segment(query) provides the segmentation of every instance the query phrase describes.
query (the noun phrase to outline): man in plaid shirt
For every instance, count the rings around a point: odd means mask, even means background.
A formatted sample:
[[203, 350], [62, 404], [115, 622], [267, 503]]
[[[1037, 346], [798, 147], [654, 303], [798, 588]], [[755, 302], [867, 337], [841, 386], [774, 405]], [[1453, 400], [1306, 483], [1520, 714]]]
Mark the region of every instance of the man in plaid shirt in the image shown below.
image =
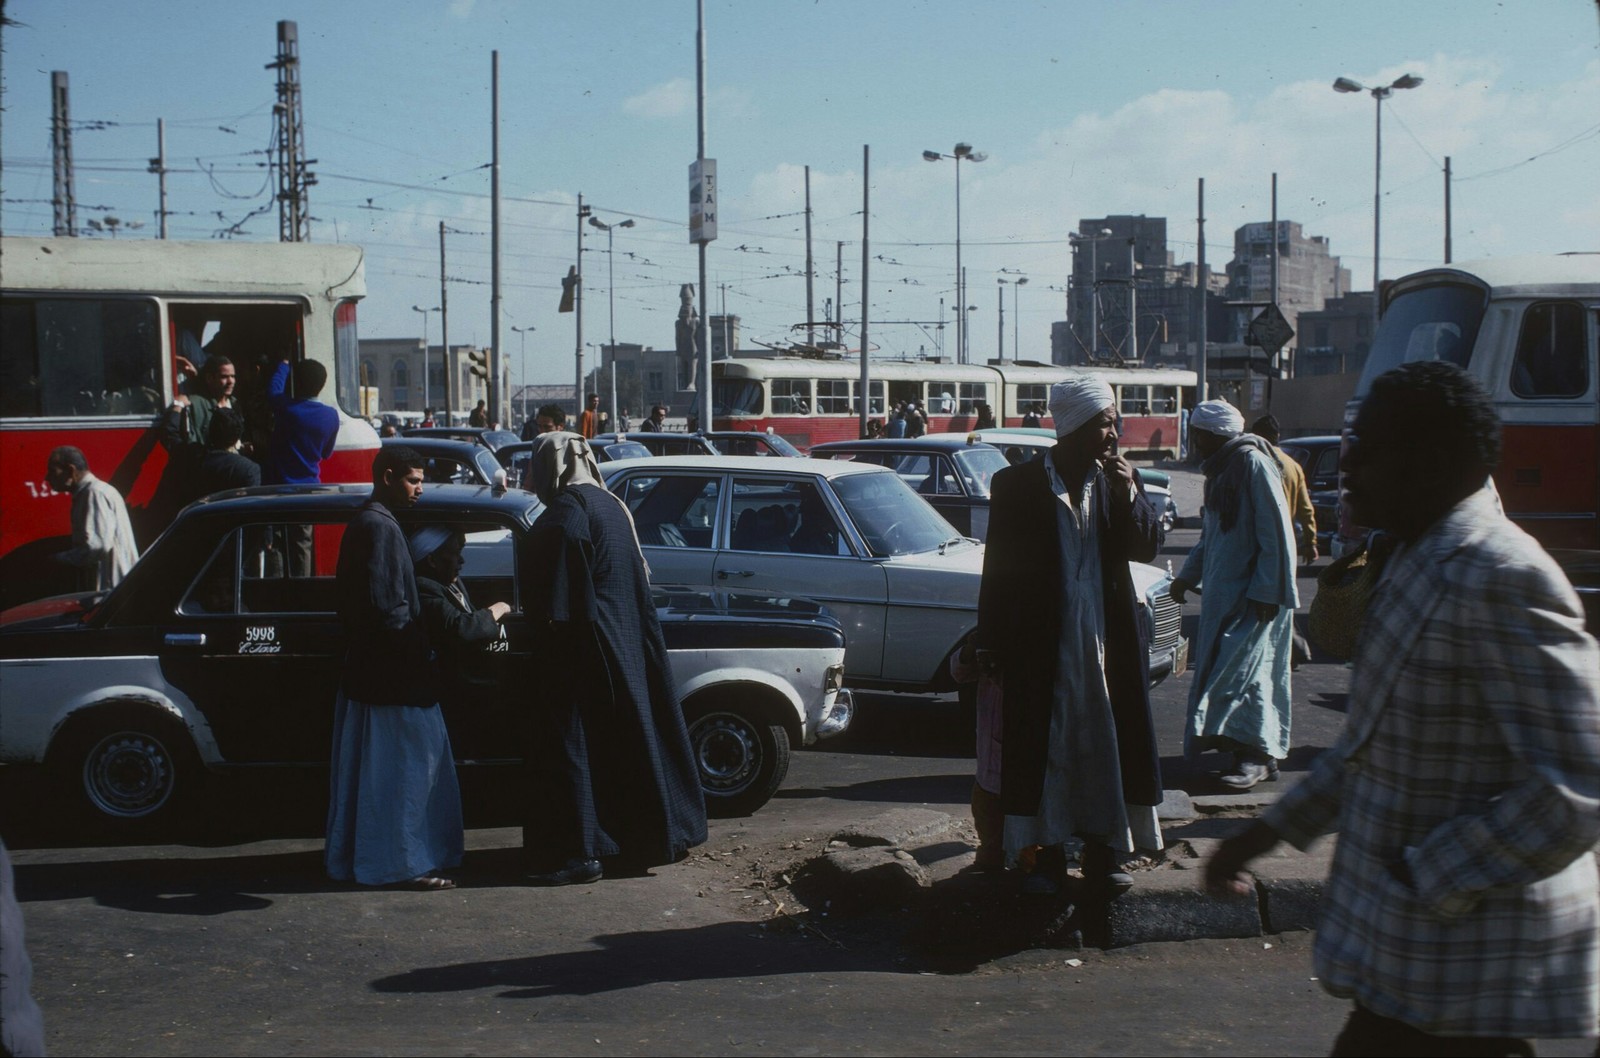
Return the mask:
[[1491, 402], [1475, 381], [1448, 362], [1411, 363], [1376, 379], [1357, 417], [1342, 468], [1355, 521], [1393, 533], [1401, 541], [1367, 610], [1355, 655], [1349, 718], [1337, 744], [1319, 758], [1310, 775], [1244, 833], [1223, 843], [1205, 870], [1213, 890], [1252, 891], [1243, 867], [1283, 839], [1303, 849], [1328, 829], [1340, 831], [1315, 948], [1316, 971], [1331, 993], [1354, 998], [1355, 1007], [1333, 1054], [1532, 1054], [1532, 1037], [1592, 1037], [1600, 1015], [1600, 891], [1592, 849], [1600, 835], [1600, 647], [1584, 632], [1581, 604], [1563, 574], [1540, 546], [1506, 519], [1485, 483], [1499, 456], [1499, 429]]

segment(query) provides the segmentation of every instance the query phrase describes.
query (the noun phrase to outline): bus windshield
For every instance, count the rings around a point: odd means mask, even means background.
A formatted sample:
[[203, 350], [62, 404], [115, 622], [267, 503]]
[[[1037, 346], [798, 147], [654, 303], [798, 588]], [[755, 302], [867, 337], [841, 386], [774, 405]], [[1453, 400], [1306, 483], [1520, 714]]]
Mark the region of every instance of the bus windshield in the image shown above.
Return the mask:
[[1391, 301], [1377, 331], [1374, 343], [1363, 370], [1356, 397], [1365, 396], [1373, 378], [1408, 362], [1428, 360], [1446, 360], [1466, 369], [1485, 312], [1487, 296], [1483, 288], [1463, 283], [1445, 282], [1404, 291]]

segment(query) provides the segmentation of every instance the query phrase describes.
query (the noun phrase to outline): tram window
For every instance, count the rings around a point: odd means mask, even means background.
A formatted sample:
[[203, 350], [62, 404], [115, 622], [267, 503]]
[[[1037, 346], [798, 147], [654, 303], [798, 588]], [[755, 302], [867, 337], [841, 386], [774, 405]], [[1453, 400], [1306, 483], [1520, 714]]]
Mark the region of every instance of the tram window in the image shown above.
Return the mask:
[[1122, 416], [1147, 415], [1151, 413], [1150, 398], [1150, 387], [1139, 385], [1122, 385], [1119, 409]]
[[1048, 386], [1044, 384], [1019, 384], [1015, 386], [1016, 413], [1025, 414], [1035, 404], [1048, 404]]
[[973, 415], [977, 413], [979, 406], [988, 402], [988, 388], [986, 383], [961, 383], [959, 393], [959, 410], [961, 414]]
[[957, 409], [956, 396], [960, 389], [960, 384], [952, 381], [930, 381], [927, 386], [928, 396], [926, 406], [933, 414], [946, 415], [954, 414]]
[[1579, 397], [1588, 390], [1587, 351], [1584, 330], [1584, 312], [1579, 304], [1572, 302], [1548, 302], [1531, 305], [1524, 314], [1511, 377], [1511, 389], [1517, 396], [1539, 398]]
[[256, 384], [254, 371], [264, 372], [259, 383], [263, 389], [273, 367], [282, 359], [299, 360], [302, 354], [300, 336], [301, 308], [293, 304], [247, 304], [176, 302], [169, 305], [169, 314], [175, 338], [174, 352], [188, 359], [198, 371], [211, 356], [224, 355], [234, 364], [241, 389]]
[[62, 298], [7, 298], [3, 307], [3, 343], [0, 347], [0, 414], [9, 417], [89, 417], [154, 414], [163, 407], [160, 335], [156, 305], [150, 301], [130, 299]]
[[1178, 411], [1178, 387], [1166, 386], [1151, 386], [1150, 412], [1154, 415], [1176, 415]]
[[795, 378], [773, 378], [771, 384], [772, 414], [808, 414], [811, 406], [811, 380]]
[[848, 414], [851, 410], [850, 382], [846, 379], [819, 379], [816, 384], [817, 388], [817, 411], [826, 414]]

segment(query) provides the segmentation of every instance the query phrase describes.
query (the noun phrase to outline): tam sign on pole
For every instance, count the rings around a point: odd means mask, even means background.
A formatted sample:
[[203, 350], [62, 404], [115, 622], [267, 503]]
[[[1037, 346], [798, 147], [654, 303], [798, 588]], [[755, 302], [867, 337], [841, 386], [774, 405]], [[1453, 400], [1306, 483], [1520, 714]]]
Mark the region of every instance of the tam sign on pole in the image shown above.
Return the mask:
[[717, 238], [717, 219], [718, 209], [717, 164], [715, 159], [698, 159], [689, 166], [690, 200], [689, 234], [691, 243], [707, 243]]

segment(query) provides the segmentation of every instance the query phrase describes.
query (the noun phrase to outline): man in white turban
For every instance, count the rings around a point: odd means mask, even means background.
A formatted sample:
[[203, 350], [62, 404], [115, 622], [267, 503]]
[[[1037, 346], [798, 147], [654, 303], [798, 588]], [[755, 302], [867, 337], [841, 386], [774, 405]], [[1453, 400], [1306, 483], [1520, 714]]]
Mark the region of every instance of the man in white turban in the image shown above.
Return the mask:
[[1065, 878], [1065, 842], [1081, 839], [1085, 891], [1093, 899], [1110, 899], [1133, 884], [1118, 858], [1138, 848], [1161, 849], [1155, 810], [1162, 798], [1159, 762], [1149, 704], [1146, 630], [1139, 616], [1128, 562], [1152, 560], [1159, 546], [1159, 514], [1143, 493], [1130, 464], [1116, 452], [1118, 428], [1113, 392], [1102, 380], [1076, 374], [1051, 388], [1049, 405], [1059, 440], [1046, 457], [1000, 470], [993, 479], [990, 525], [979, 604], [978, 661], [1002, 681], [1002, 744], [1001, 791], [1006, 855], [1014, 861], [1022, 848], [1043, 847], [1024, 890], [1045, 895], [1058, 891]]
[[1290, 672], [1294, 612], [1298, 602], [1292, 525], [1284, 496], [1281, 470], [1266, 440], [1243, 432], [1243, 414], [1223, 400], [1200, 403], [1190, 418], [1191, 448], [1200, 456], [1205, 477], [1202, 534], [1172, 585], [1172, 597], [1182, 604], [1188, 591], [1204, 591], [1193, 659], [1194, 674], [1185, 733], [1185, 753], [1192, 758], [1211, 748], [1233, 753], [1233, 770], [1222, 776], [1222, 783], [1241, 791], [1278, 776], [1278, 762], [1288, 754], [1290, 734]]

